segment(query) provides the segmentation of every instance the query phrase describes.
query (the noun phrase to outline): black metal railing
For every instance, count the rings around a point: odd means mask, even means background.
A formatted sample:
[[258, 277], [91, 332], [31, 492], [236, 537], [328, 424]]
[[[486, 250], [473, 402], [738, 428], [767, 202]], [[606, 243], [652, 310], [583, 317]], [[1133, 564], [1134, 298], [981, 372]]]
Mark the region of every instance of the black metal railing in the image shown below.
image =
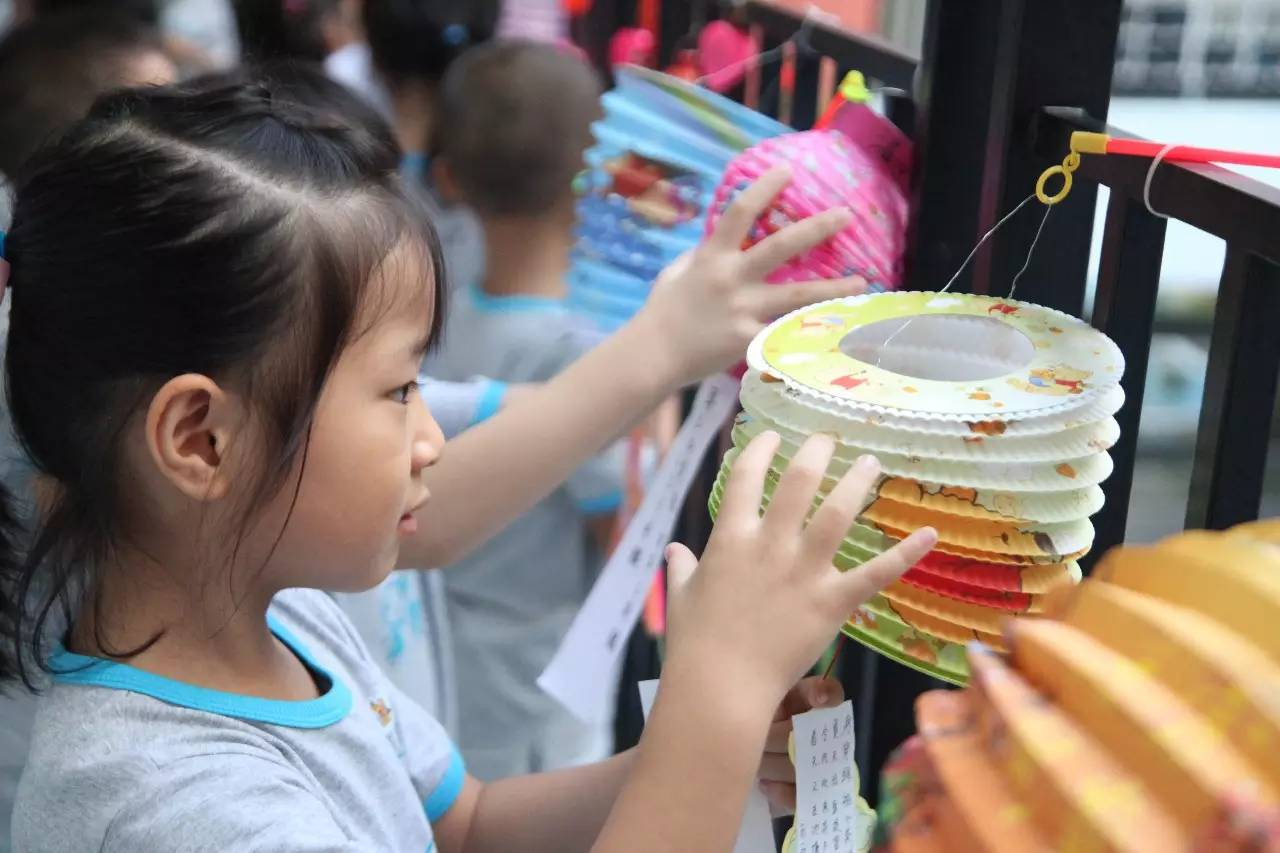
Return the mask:
[[[1040, 170], [1063, 159], [1072, 130], [1122, 131], [1105, 128], [1122, 0], [1097, 0], [1084, 17], [1065, 4], [1007, 0], [930, 0], [922, 59], [917, 60], [875, 38], [856, 34], [764, 0], [749, 0], [744, 11], [768, 51], [808, 29], [794, 51], [791, 124], [801, 130], [817, 115], [820, 61], [829, 56], [842, 72], [855, 67], [882, 84], [912, 92], [895, 97], [892, 117], [917, 140], [913, 216], [908, 261], [908, 287], [934, 289], [946, 281], [980, 236], [1029, 192]], [[1280, 191], [1216, 167], [1164, 164], [1157, 170], [1150, 189], [1153, 209], [1226, 240], [1227, 254], [1218, 295], [1186, 520], [1188, 527], [1222, 528], [1258, 516], [1280, 364], [1280, 335], [1268, 328], [1280, 312]], [[1083, 317], [1088, 256], [1098, 186], [1110, 189], [1092, 323], [1117, 341], [1127, 358], [1120, 441], [1112, 451], [1116, 471], [1106, 483], [1107, 504], [1096, 519], [1095, 556], [1123, 541], [1129, 513], [1144, 385], [1155, 317], [1166, 221], [1148, 210], [1141, 197], [1150, 162], [1140, 158], [1085, 156], [1070, 197], [1056, 209], [1050, 227], [1052, 238], [1040, 245], [1018, 296]], [[858, 706], [859, 756], [865, 794], [873, 798], [878, 772], [889, 750], [913, 731], [912, 708], [917, 693], [939, 683], [866, 652], [849, 650], [841, 661], [840, 674]], [[1006, 292], [1013, 273], [1021, 265], [1040, 217], [1016, 219], [984, 250], [956, 288], [985, 293]], [[717, 456], [690, 495], [680, 534], [695, 543], [706, 541], [706, 493]], [[784, 74], [775, 63], [760, 70], [758, 109], [776, 112]]]
[[[1225, 240], [1228, 249], [1219, 285], [1185, 526], [1220, 529], [1258, 517], [1280, 364], [1280, 336], [1269, 326], [1280, 314], [1280, 190], [1217, 166], [1162, 163], [1151, 176], [1150, 199], [1152, 214], [1142, 196], [1151, 168], [1147, 158], [1085, 155], [1076, 177], [1110, 188], [1092, 323], [1118, 342], [1126, 356], [1126, 405], [1119, 414], [1122, 440], [1112, 452], [1117, 471], [1105, 485], [1108, 503], [1096, 519], [1099, 550], [1124, 541], [1135, 452], [1164, 244], [1165, 217], [1180, 220]], [[1034, 119], [1034, 148], [1048, 163], [1063, 156], [1074, 130], [1102, 131], [1116, 137], [1129, 135], [1070, 109], [1046, 108]]]

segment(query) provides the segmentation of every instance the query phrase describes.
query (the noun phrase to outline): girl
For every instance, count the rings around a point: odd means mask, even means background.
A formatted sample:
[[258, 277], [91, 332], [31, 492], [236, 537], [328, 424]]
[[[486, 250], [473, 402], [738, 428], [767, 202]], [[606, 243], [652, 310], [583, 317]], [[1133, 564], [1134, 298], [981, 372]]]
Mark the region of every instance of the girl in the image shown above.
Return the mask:
[[[928, 551], [934, 536], [926, 530], [855, 574], [833, 572], [831, 558], [877, 474], [873, 459], [860, 462], [805, 523], [833, 445], [814, 438], [797, 454], [763, 519], [757, 508], [778, 437], [765, 436], [744, 451], [725, 495], [721, 521], [695, 576], [693, 555], [674, 545], [668, 555], [680, 590], [673, 600], [670, 659], [644, 742], [637, 750], [591, 767], [483, 786], [471, 779], [437, 724], [389, 685], [324, 591], [367, 590], [394, 568], [401, 540], [431, 523], [424, 472], [440, 458], [441, 436], [416, 391], [417, 366], [440, 314], [439, 250], [399, 185], [374, 166], [368, 137], [282, 101], [259, 84], [199, 90], [162, 89], [113, 95], [32, 162], [20, 184], [7, 249], [14, 293], [6, 375], [17, 433], [51, 486], [42, 496], [39, 528], [20, 557], [10, 523], [0, 552], [0, 677], [30, 679], [36, 661], [52, 671], [15, 813], [14, 846], [23, 851], [139, 850], [280, 851], [715, 850], [730, 846], [752, 775], [784, 779], [786, 724], [770, 720], [818, 701], [814, 691], [785, 695], [850, 610]], [[778, 264], [779, 243], [737, 250], [766, 196], [744, 193], [733, 216], [670, 281], [711, 280], [718, 291]], [[47, 629], [66, 619], [66, 629], [49, 648]]]

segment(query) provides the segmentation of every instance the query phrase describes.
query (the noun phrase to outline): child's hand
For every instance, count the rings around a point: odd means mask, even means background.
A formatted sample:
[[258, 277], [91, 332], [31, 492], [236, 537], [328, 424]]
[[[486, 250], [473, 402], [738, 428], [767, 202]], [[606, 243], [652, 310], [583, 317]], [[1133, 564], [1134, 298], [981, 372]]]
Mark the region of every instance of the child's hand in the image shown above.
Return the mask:
[[742, 247], [754, 222], [790, 180], [790, 171], [782, 167], [769, 171], [730, 204], [714, 230], [698, 248], [677, 260], [658, 277], [647, 302], [635, 320], [649, 323], [656, 368], [670, 372], [673, 380], [683, 385], [720, 371], [741, 360], [750, 341], [765, 325], [780, 316], [810, 303], [863, 292], [867, 282], [860, 277], [777, 286], [766, 284], [766, 277], [788, 260], [829, 238], [849, 223], [852, 214], [846, 209], [833, 209], [792, 224], [744, 251]]
[[774, 815], [793, 814], [796, 804], [796, 772], [788, 751], [790, 736], [793, 728], [791, 718], [816, 708], [828, 708], [838, 706], [844, 699], [843, 686], [836, 680], [813, 677], [804, 679], [791, 689], [778, 707], [768, 734], [759, 773], [760, 787], [774, 809]]
[[936, 543], [936, 533], [927, 527], [917, 531], [893, 548], [853, 571], [841, 573], [832, 565], [833, 556], [867, 499], [880, 471], [873, 457], [862, 457], [830, 492], [806, 524], [814, 498], [835, 448], [831, 436], [812, 435], [792, 458], [762, 518], [760, 508], [765, 475], [780, 440], [776, 433], [764, 432], [740, 453], [725, 489], [720, 514], [700, 564], [683, 545], [670, 545], [667, 554], [673, 592], [670, 604], [670, 667], [691, 676], [733, 686], [734, 699], [762, 709], [776, 707], [792, 684], [813, 664], [853, 611], [923, 557]]

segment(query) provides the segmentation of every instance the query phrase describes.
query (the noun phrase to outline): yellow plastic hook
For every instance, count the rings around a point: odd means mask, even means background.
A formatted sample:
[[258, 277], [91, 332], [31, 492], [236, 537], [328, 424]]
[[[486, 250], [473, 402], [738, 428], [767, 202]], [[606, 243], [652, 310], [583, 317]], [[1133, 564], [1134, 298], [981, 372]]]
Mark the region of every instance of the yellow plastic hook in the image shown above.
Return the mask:
[[[1064, 159], [1061, 165], [1051, 167], [1045, 170], [1038, 178], [1035, 189], [1035, 193], [1038, 200], [1045, 205], [1050, 206], [1057, 204], [1066, 198], [1072, 188], [1074, 171], [1079, 167], [1081, 161], [1080, 154], [1073, 150]], [[1052, 195], [1048, 195], [1045, 188], [1048, 180], [1057, 175], [1062, 175], [1062, 187]]]
[[[1076, 131], [1071, 134], [1069, 145], [1069, 153], [1064, 159], [1061, 165], [1048, 168], [1039, 177], [1036, 184], [1035, 194], [1038, 200], [1046, 205], [1051, 206], [1060, 202], [1067, 197], [1072, 186], [1074, 171], [1079, 168], [1081, 161], [1081, 153], [1106, 154], [1106, 145], [1110, 138], [1105, 134], [1083, 131]], [[1056, 194], [1048, 195], [1045, 189], [1048, 180], [1057, 175], [1062, 175], [1063, 185]]]

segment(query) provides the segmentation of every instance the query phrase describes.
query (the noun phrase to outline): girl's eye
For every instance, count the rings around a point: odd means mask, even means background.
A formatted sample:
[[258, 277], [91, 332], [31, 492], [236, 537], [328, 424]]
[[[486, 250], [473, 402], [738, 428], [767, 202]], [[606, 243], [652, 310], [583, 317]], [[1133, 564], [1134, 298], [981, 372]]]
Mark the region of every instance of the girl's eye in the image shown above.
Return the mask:
[[391, 393], [392, 399], [403, 405], [407, 405], [414, 391], [419, 386], [416, 380], [401, 386]]

